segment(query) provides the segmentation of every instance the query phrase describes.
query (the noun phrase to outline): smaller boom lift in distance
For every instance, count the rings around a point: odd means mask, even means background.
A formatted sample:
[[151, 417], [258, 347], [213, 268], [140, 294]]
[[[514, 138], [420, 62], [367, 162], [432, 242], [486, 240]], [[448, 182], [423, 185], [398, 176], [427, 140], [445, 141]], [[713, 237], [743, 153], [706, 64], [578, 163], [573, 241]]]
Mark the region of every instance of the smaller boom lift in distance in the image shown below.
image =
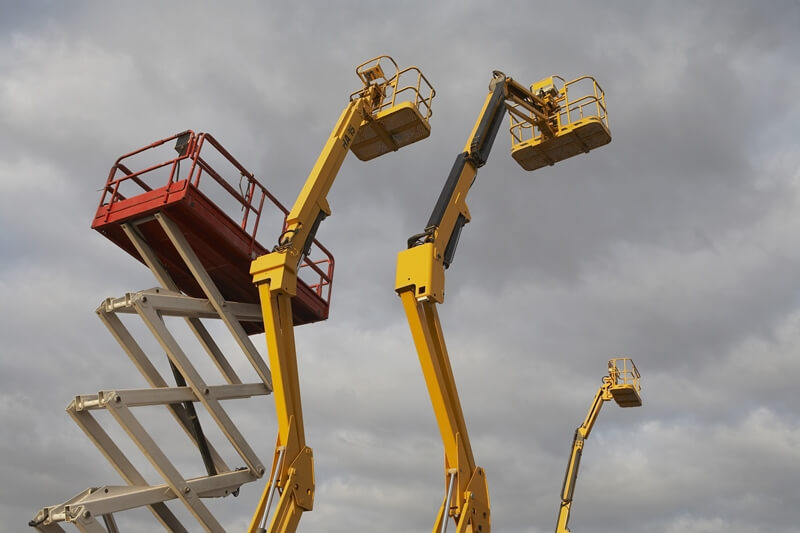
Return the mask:
[[[352, 150], [361, 161], [366, 161], [428, 137], [430, 132], [431, 101], [436, 93], [416, 66], [401, 70], [390, 56], [379, 56], [358, 66], [355, 71], [364, 86], [352, 94], [349, 102], [332, 132], [286, 220], [284, 228], [273, 251], [254, 259], [250, 271], [259, 292], [273, 381], [278, 427], [278, 435], [270, 476], [249, 528], [250, 533], [266, 531], [278, 533], [294, 532], [302, 513], [313, 509], [314, 481], [312, 451], [305, 442], [293, 328], [293, 302], [298, 292], [298, 267], [307, 255], [321, 221], [331, 214], [326, 197], [348, 152]], [[269, 510], [276, 491], [280, 495], [276, 509], [267, 529]]]
[[511, 117], [512, 157], [526, 170], [532, 170], [555, 163], [606, 144], [611, 141], [603, 91], [594, 79], [586, 76], [567, 82], [556, 75], [527, 87], [495, 70], [484, 104], [464, 149], [457, 157], [423, 232], [409, 238], [408, 249], [399, 252], [395, 289], [403, 303], [444, 445], [445, 457], [445, 496], [434, 525], [433, 533], [444, 533], [451, 518], [457, 523], [456, 533], [489, 533], [491, 520], [488, 487], [483, 469], [476, 465], [435, 304], [444, 302], [445, 269], [452, 263], [462, 227], [471, 220], [466, 197], [480, 167], [484, 165], [507, 111]]
[[628, 358], [615, 358], [608, 361], [608, 375], [603, 377], [603, 381], [595, 396], [585, 420], [575, 431], [570, 458], [567, 467], [561, 494], [561, 503], [555, 533], [569, 533], [568, 525], [575, 486], [577, 478], [584, 442], [588, 438], [604, 402], [613, 399], [621, 407], [638, 407], [642, 405], [640, 394], [640, 375], [633, 361]]

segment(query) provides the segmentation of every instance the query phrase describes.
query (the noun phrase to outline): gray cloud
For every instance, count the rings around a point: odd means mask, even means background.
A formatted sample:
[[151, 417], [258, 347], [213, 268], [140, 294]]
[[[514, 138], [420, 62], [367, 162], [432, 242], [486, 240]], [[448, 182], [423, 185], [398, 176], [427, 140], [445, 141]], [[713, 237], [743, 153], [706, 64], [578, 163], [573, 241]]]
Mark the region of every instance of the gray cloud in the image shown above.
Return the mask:
[[[118, 155], [188, 127], [211, 132], [288, 205], [293, 201], [350, 93], [358, 87], [354, 65], [381, 52], [420, 67], [437, 90], [430, 139], [368, 163], [347, 158], [328, 199], [334, 213], [318, 233], [338, 261], [331, 319], [296, 329], [307, 437], [316, 457], [317, 492], [314, 511], [303, 516], [301, 531], [418, 531], [431, 526], [443, 494], [442, 450], [439, 435], [402, 308], [393, 290], [395, 258], [408, 236], [422, 229], [456, 154], [461, 150], [480, 108], [493, 68], [527, 84], [550, 74], [596, 76], [607, 93], [613, 142], [600, 150], [527, 175], [508, 156], [508, 139], [500, 135], [467, 200], [474, 220], [465, 228], [455, 262], [447, 274], [447, 300], [439, 310], [477, 462], [487, 469], [496, 531], [552, 531], [571, 435], [584, 416], [610, 356], [632, 356], [643, 373], [643, 408], [605, 407], [586, 446], [571, 524], [573, 531], [796, 532], [799, 422], [795, 407], [800, 320], [796, 285], [800, 160], [796, 154], [798, 25], [800, 12], [794, 2], [645, 5], [570, 2], [548, 7], [513, 1], [502, 4], [451, 2], [389, 6], [375, 3], [210, 5], [2, 3], [0, 36], [0, 306], [0, 386], [0, 531], [19, 531], [40, 507], [58, 503], [89, 486], [121, 483], [117, 475], [62, 410], [73, 396], [103, 389], [142, 387], [145, 383], [93, 313], [102, 298], [155, 285], [149, 272], [88, 228], [106, 173]], [[276, 427], [272, 398], [231, 401], [230, 412], [265, 462], [271, 457]], [[200, 473], [203, 465], [163, 413], [148, 409], [141, 415], [185, 473]], [[208, 503], [230, 531], [245, 529], [263, 484], [246, 485], [239, 496]], [[125, 531], [152, 531], [152, 516], [140, 510], [117, 517]], [[239, 371], [255, 379], [222, 326], [212, 325]], [[239, 461], [205, 413], [200, 413], [213, 441], [231, 464]], [[166, 361], [146, 331], [132, 322], [164, 375]], [[259, 230], [265, 244], [275, 241], [277, 226]], [[157, 480], [146, 460], [130, 447], [139, 467]], [[112, 420], [103, 425], [126, 441]], [[193, 524], [181, 505], [170, 508]], [[253, 340], [265, 354], [263, 335]]]

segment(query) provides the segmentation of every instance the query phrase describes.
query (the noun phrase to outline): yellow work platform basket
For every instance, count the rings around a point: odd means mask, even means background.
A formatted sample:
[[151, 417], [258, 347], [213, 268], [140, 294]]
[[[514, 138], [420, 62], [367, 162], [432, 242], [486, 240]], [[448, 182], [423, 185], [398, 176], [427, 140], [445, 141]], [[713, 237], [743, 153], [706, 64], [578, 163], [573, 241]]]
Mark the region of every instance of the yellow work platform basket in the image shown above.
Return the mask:
[[638, 370], [632, 360], [628, 358], [616, 358], [609, 360], [609, 373], [612, 383], [610, 390], [611, 395], [620, 407], [637, 407], [642, 405], [641, 397], [639, 393], [640, 389], [640, 375]]
[[509, 107], [511, 121], [512, 157], [527, 171], [550, 165], [609, 143], [611, 139], [603, 90], [592, 76], [582, 76], [566, 83], [560, 76], [552, 76], [531, 86], [531, 92], [546, 103], [547, 111], [546, 119], [535, 116], [520, 106]]
[[[350, 95], [351, 100], [360, 96], [366, 91], [376, 87], [380, 90], [381, 98], [373, 108], [370, 115], [366, 117], [351, 146], [351, 150], [361, 161], [366, 161], [428, 137], [430, 133], [431, 102], [436, 92], [418, 68], [413, 66], [400, 70], [395, 61], [389, 56], [381, 56], [357, 66], [356, 71], [366, 87]], [[387, 76], [386, 72], [393, 72], [392, 76]]]

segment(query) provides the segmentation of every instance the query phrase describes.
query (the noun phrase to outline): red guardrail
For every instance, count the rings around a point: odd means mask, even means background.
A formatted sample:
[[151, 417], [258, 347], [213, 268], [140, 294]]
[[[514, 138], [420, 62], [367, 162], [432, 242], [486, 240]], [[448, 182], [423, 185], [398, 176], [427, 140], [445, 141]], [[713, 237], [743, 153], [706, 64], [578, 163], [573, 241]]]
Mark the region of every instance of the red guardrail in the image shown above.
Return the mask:
[[[135, 185], [143, 192], [150, 192], [159, 186], [147, 183], [168, 172], [166, 183], [162, 186], [168, 191], [178, 183], [185, 181], [187, 186], [192, 186], [202, 192], [201, 184], [207, 181], [202, 177], [207, 176], [216, 183], [241, 206], [243, 214], [240, 221], [234, 220], [250, 238], [250, 254], [254, 256], [268, 251], [255, 239], [266, 198], [283, 213], [284, 220], [290, 211], [275, 197], [237, 160], [215, 139], [208, 133], [196, 133], [191, 130], [186, 130], [148, 145], [119, 157], [110, 170], [99, 204], [109, 214], [116, 203], [128, 199], [120, 190], [121, 186]], [[315, 239], [314, 244], [324, 255], [323, 259], [313, 262], [307, 257], [300, 263], [300, 269], [309, 269], [317, 275], [307, 285], [321, 298], [329, 304], [334, 266], [333, 255]], [[148, 166], [134, 172], [123, 162], [134, 158], [164, 145], [175, 139], [177, 156]], [[209, 144], [216, 152], [216, 156], [221, 156], [240, 173], [239, 191], [233, 187], [202, 155], [202, 150]], [[191, 165], [185, 178], [180, 178], [180, 163], [185, 160]], [[165, 204], [170, 196], [165, 194], [164, 199]], [[233, 220], [230, 214], [220, 209], [227, 216]]]

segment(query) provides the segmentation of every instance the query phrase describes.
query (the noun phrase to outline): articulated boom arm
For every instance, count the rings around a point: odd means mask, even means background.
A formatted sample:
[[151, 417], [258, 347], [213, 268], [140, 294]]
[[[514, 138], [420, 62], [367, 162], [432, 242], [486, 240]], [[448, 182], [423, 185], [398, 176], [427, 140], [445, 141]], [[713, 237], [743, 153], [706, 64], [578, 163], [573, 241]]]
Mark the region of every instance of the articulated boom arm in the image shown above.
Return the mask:
[[614, 399], [622, 407], [632, 407], [641, 406], [639, 374], [631, 359], [624, 358], [617, 358], [609, 361], [609, 375], [604, 377], [584, 421], [575, 431], [571, 452], [566, 471], [561, 493], [561, 503], [555, 533], [569, 533], [568, 524], [573, 496], [580, 464], [584, 442], [588, 438], [604, 402]]
[[[403, 303], [444, 444], [446, 494], [433, 529], [434, 533], [443, 533], [451, 516], [457, 524], [457, 533], [473, 532], [490, 533], [490, 509], [488, 487], [483, 470], [475, 462], [435, 304], [444, 302], [444, 270], [452, 264], [462, 227], [471, 220], [466, 197], [480, 167], [486, 163], [495, 139], [508, 110], [512, 117], [512, 154], [527, 171], [536, 168], [543, 156], [549, 165], [610, 141], [610, 134], [605, 142], [573, 143], [571, 138], [579, 129], [564, 111], [570, 108], [566, 88], [556, 89], [552, 77], [528, 89], [500, 72], [495, 71], [482, 109], [462, 153], [457, 156], [425, 229], [408, 240], [408, 249], [399, 253], [395, 288]], [[567, 149], [553, 150], [555, 139], [568, 142]], [[595, 85], [595, 102], [599, 106], [603, 98]], [[605, 108], [603, 103], [602, 114], [598, 111], [605, 133]]]
[[[268, 531], [281, 533], [295, 531], [302, 513], [313, 508], [314, 484], [312, 451], [305, 442], [292, 317], [292, 297], [296, 295], [298, 264], [308, 252], [319, 225], [331, 212], [326, 197], [348, 152], [353, 151], [359, 159], [368, 160], [429, 136], [430, 104], [435, 92], [415, 66], [401, 71], [389, 56], [380, 56], [357, 67], [356, 71], [364, 86], [352, 96], [321, 153], [285, 222], [285, 226], [273, 251], [254, 260], [250, 272], [259, 290], [273, 382], [278, 428], [277, 442], [270, 477], [249, 528], [250, 533], [265, 531], [273, 495], [277, 491], [280, 497]], [[398, 88], [400, 77], [407, 72], [415, 72], [417, 84]], [[396, 69], [392, 77], [385, 76], [383, 68], [388, 64]], [[408, 98], [401, 102], [397, 95], [404, 90]]]

